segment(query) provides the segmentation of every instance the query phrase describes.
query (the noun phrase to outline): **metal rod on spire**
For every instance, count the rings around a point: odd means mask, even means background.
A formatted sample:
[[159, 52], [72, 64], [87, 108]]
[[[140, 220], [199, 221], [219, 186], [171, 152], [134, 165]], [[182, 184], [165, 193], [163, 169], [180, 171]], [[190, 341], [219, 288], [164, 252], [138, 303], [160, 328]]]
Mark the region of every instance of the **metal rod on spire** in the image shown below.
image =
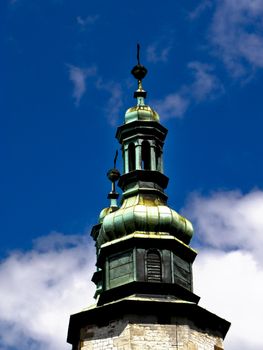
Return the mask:
[[114, 161], [114, 168], [116, 168], [116, 163], [118, 156], [118, 151], [117, 149], [115, 154]]
[[137, 64], [140, 65], [140, 45], [141, 44], [137, 43]]
[[108, 195], [108, 199], [110, 199], [110, 207], [113, 208], [118, 208], [118, 205], [117, 200], [119, 196], [117, 192], [116, 191], [116, 186], [115, 184], [118, 179], [119, 181], [120, 175], [120, 174], [117, 168], [116, 169], [116, 164], [118, 155], [118, 151], [117, 149], [115, 154], [114, 161], [114, 168], [109, 170], [107, 174], [108, 179], [110, 180], [112, 184], [111, 191]]

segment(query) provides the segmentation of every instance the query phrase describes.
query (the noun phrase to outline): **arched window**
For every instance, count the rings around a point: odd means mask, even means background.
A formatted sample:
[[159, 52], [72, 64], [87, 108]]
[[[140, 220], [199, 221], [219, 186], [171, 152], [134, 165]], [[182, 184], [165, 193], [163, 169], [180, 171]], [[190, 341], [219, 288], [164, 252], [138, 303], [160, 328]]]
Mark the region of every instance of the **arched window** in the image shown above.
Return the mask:
[[135, 170], [135, 147], [134, 143], [130, 143], [128, 147], [128, 151], [129, 167], [129, 171], [131, 171]]
[[161, 282], [162, 280], [162, 273], [161, 258], [159, 253], [158, 250], [154, 249], [152, 249], [147, 252], [146, 259], [147, 279], [147, 281], [152, 282]]
[[150, 145], [148, 141], [143, 141], [142, 144], [142, 169], [146, 170], [150, 170], [151, 168], [151, 162], [150, 149]]

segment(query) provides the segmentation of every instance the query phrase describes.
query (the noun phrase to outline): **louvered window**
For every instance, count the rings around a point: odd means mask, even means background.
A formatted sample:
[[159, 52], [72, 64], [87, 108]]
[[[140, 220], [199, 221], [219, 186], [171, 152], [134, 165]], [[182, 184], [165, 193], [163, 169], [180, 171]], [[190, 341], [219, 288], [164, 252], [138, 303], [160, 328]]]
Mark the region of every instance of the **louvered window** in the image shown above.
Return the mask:
[[152, 282], [160, 282], [163, 280], [162, 279], [161, 258], [159, 252], [156, 250], [149, 250], [147, 254], [147, 259], [146, 263], [147, 267], [147, 281]]

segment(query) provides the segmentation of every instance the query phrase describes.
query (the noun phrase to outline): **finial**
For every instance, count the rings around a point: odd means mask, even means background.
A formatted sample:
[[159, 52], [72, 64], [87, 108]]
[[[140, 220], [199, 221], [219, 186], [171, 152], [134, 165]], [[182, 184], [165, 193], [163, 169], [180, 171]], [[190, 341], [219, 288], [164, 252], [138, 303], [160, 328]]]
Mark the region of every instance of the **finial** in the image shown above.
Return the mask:
[[140, 65], [140, 45], [141, 44], [137, 43], [137, 65]]
[[[133, 67], [133, 68], [131, 71], [132, 75], [138, 80], [138, 88], [136, 92], [135, 90], [134, 97], [136, 98], [138, 98], [143, 97], [141, 98], [146, 98], [146, 91], [143, 90], [142, 85], [142, 80], [146, 75], [147, 74], [147, 70], [140, 62], [140, 45], [138, 42], [137, 47], [137, 65]], [[138, 101], [138, 104], [140, 104], [144, 101], [139, 100], [141, 101]]]
[[113, 207], [118, 208], [117, 200], [119, 196], [119, 195], [116, 191], [116, 187], [115, 183], [120, 177], [120, 173], [116, 167], [116, 163], [118, 155], [118, 150], [116, 150], [116, 153], [114, 159], [114, 168], [110, 169], [107, 173], [107, 175], [108, 179], [112, 182], [112, 186], [111, 191], [108, 195], [108, 199], [110, 199], [110, 207]]
[[115, 154], [114, 161], [114, 170], [116, 167], [116, 163], [118, 156], [118, 151], [117, 149]]
[[132, 71], [131, 72], [132, 74], [135, 78], [136, 79], [140, 81], [145, 77], [147, 73], [147, 69], [142, 65], [141, 66], [140, 59], [140, 45], [138, 42], [137, 47], [137, 65], [133, 67]]

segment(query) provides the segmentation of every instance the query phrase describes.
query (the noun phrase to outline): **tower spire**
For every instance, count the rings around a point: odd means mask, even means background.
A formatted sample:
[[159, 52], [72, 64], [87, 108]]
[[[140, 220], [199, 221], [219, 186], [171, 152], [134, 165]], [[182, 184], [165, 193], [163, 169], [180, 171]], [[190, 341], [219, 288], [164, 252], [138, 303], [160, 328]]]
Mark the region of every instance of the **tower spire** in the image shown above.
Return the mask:
[[[168, 130], [160, 123], [158, 114], [149, 106], [143, 104], [146, 93], [142, 87], [142, 82], [148, 71], [140, 62], [140, 45], [137, 44], [137, 62], [131, 72], [138, 82], [138, 88], [134, 94], [138, 104], [126, 110], [123, 124], [117, 128], [116, 137], [121, 145], [123, 165], [122, 175], [116, 168], [117, 151], [114, 160], [114, 166], [107, 174], [112, 184], [111, 191], [108, 196], [111, 206], [102, 210], [99, 217], [99, 223], [93, 226], [91, 235], [95, 241], [97, 254], [96, 271], [91, 279], [96, 285], [96, 305], [77, 314], [71, 316], [67, 341], [73, 345], [72, 350], [86, 350], [95, 348], [99, 350], [147, 348], [155, 350], [168, 349], [188, 349], [223, 350], [223, 339], [231, 324], [197, 305], [200, 298], [193, 292], [193, 284], [192, 265], [198, 252], [189, 246], [193, 233], [192, 223], [168, 206], [165, 190], [169, 180], [163, 170], [163, 147]], [[118, 197], [115, 186], [116, 181], [123, 192], [119, 207], [117, 201]]]

